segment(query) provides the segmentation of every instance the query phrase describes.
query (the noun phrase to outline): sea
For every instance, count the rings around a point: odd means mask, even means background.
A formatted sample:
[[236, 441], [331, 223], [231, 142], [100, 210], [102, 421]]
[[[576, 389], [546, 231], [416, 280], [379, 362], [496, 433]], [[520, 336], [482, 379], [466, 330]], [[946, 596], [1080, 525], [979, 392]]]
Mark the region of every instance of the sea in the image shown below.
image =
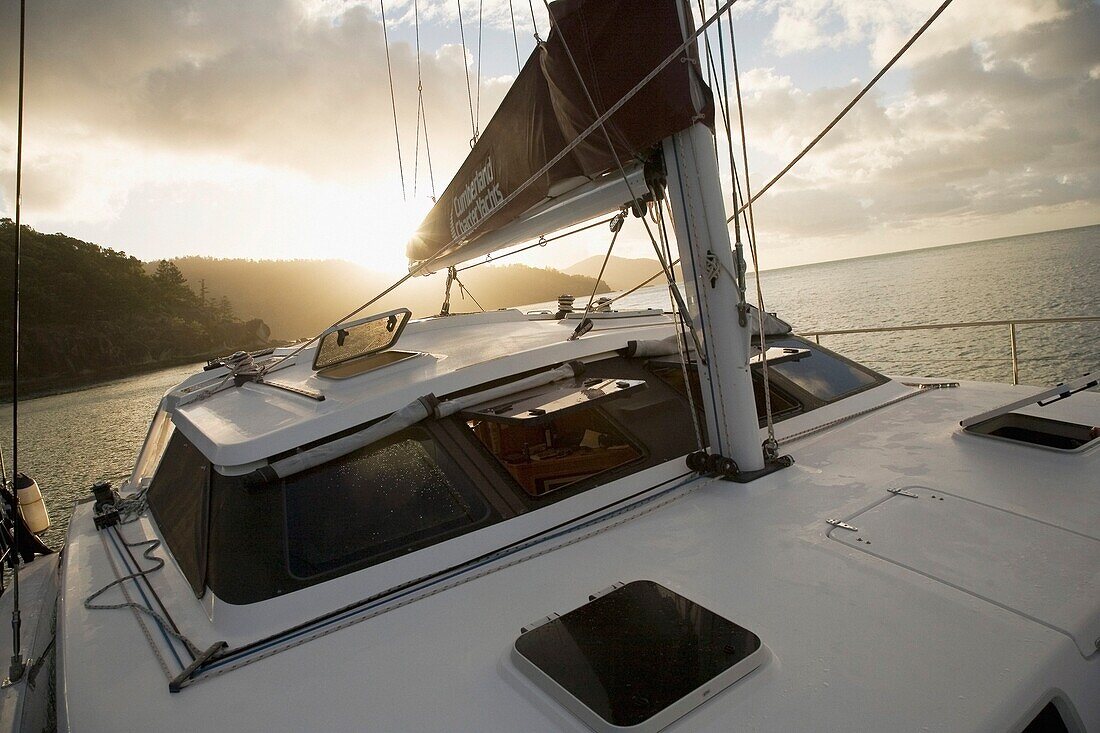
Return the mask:
[[[760, 273], [766, 308], [793, 325], [796, 332], [954, 322], [1100, 315], [1100, 225], [773, 270]], [[20, 470], [34, 477], [41, 486], [54, 524], [44, 537], [50, 546], [61, 547], [72, 502], [89, 495], [91, 485], [100, 478], [117, 482], [129, 473], [161, 395], [201, 367], [191, 364], [104, 383], [84, 389], [20, 402]], [[890, 375], [1012, 382], [1008, 326], [820, 337], [825, 346]], [[1017, 326], [1020, 383], [1048, 386], [1100, 368], [1100, 322]], [[616, 308], [669, 307], [667, 287], [649, 286], [619, 300]], [[0, 406], [0, 442], [10, 466], [11, 404]]]

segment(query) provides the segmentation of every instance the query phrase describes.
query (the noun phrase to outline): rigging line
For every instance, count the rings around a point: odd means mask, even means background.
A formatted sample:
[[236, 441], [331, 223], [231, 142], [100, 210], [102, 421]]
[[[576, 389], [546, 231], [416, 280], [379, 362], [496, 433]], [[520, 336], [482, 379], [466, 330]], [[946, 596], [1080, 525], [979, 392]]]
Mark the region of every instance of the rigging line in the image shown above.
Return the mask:
[[476, 143], [478, 135], [477, 126], [474, 115], [474, 104], [470, 80], [469, 65], [467, 62], [467, 49], [465, 40], [464, 29], [461, 6], [461, 0], [456, 0], [458, 15], [461, 44], [463, 52], [463, 64], [465, 75], [472, 135], [470, 142], [471, 148]]
[[478, 301], [464, 284], [457, 276], [457, 273], [454, 277], [454, 281], [459, 285], [460, 291], [460, 295], [465, 294], [470, 296], [470, 297], [481, 312], [485, 312], [485, 309]]
[[[788, 172], [849, 112], [876, 83], [901, 57], [920, 37], [943, 12], [951, 4], [952, 0], [945, 0], [928, 19], [909, 39], [890, 60], [833, 119], [830, 123], [781, 170], [752, 197], [742, 206], [742, 210], [766, 193], [770, 188]], [[733, 216], [741, 213], [740, 208]], [[727, 221], [732, 221], [734, 217], [730, 217]]]
[[414, 20], [416, 55], [418, 84], [417, 85], [418, 96], [417, 107], [417, 141], [416, 154], [414, 158], [414, 197], [417, 189], [417, 171], [419, 152], [419, 140], [421, 126], [423, 129], [423, 136], [430, 183], [431, 197], [434, 203], [436, 196], [434, 181], [434, 173], [431, 158], [430, 144], [427, 127], [426, 110], [424, 103], [419, 26], [418, 0], [414, 0]]
[[[354, 614], [370, 611], [393, 601], [415, 595], [414, 601], [420, 598], [417, 594], [455, 578], [477, 579], [487, 574], [469, 575], [470, 571], [492, 565], [496, 561], [589, 527], [597, 525], [609, 518], [626, 514], [698, 481], [698, 474], [683, 473], [674, 477], [587, 513], [543, 530], [535, 534], [456, 565], [408, 581], [304, 622], [246, 644], [212, 661], [197, 672], [204, 678], [219, 674], [216, 670], [230, 665], [254, 652], [260, 652], [296, 636], [315, 633]], [[400, 608], [404, 603], [393, 605], [378, 613]], [[495, 568], [499, 570], [515, 565], [509, 564]], [[454, 586], [443, 586], [443, 591]]]
[[[688, 367], [690, 355], [687, 345], [686, 315], [679, 308], [676, 300], [672, 297], [670, 291], [670, 303], [676, 317], [677, 327], [675, 332], [677, 340], [677, 349], [680, 356], [682, 377], [684, 381], [685, 389], [698, 449], [703, 452], [706, 448], [706, 442], [703, 437], [704, 429], [695, 402]], [[659, 233], [665, 248], [666, 255], [671, 260], [671, 249], [662, 206], [659, 201], [656, 210]], [[676, 288], [675, 283], [670, 283], [669, 288]]]
[[414, 25], [417, 80], [416, 138], [414, 148], [413, 194], [416, 198], [418, 183], [418, 173], [421, 121], [423, 110], [423, 91], [420, 48], [419, 27], [418, 0], [414, 0]]
[[529, 245], [492, 257], [488, 257], [485, 260], [461, 267], [457, 268], [457, 272], [462, 272], [483, 265], [493, 263], [510, 256], [537, 247], [542, 247], [549, 243], [613, 221], [618, 214], [587, 224], [555, 236], [549, 237], [540, 237], [539, 240]]
[[[25, 70], [25, 28], [26, 0], [20, 0], [19, 23], [19, 49], [17, 119], [15, 220], [16, 232], [13, 266], [12, 376], [12, 487], [14, 500], [12, 504], [13, 522], [19, 522], [19, 512], [17, 488], [18, 466], [19, 351], [20, 343], [20, 262], [22, 229], [21, 220], [21, 203]], [[12, 653], [9, 671], [9, 680], [16, 681], [21, 678], [25, 669], [21, 651], [21, 629], [19, 567], [21, 562], [18, 527], [12, 527], [12, 547], [9, 553], [9, 562], [13, 575], [12, 642]]]
[[517, 66], [517, 76], [523, 70], [518, 47], [518, 37], [513, 6], [513, 1], [509, 0], [509, 10], [516, 58]]
[[401, 151], [395, 93], [392, 74], [392, 68], [390, 58], [390, 49], [388, 39], [387, 23], [385, 13], [384, 0], [380, 0], [380, 5], [386, 56], [387, 71], [389, 83], [393, 116], [396, 145], [402, 194], [403, 200], [406, 200], [406, 190]]
[[426, 109], [424, 106], [422, 94], [419, 103], [421, 110], [421, 117], [424, 133], [424, 138], [426, 158], [428, 169], [432, 203], [436, 202], [436, 190], [434, 182], [434, 174], [431, 156], [430, 145], [427, 128]]
[[478, 37], [478, 52], [476, 81], [475, 120], [479, 130], [480, 125], [480, 96], [482, 76], [481, 73], [482, 68], [483, 46], [483, 0], [479, 0]]
[[[612, 298], [612, 302], [631, 294], [644, 287], [665, 273], [666, 271], [662, 270], [655, 273], [647, 279], [627, 290]], [[670, 268], [674, 268], [680, 261], [679, 257], [668, 265]]]
[[[483, 221], [488, 220], [491, 215], [504, 208], [584, 141], [610, 117], [638, 93], [686, 49], [712, 24], [718, 19], [719, 14], [735, 4], [739, 0], [725, 0], [722, 7], [703, 23], [616, 102], [612, 105], [525, 181], [491, 209]], [[428, 258], [418, 262], [404, 275], [384, 290], [332, 324], [331, 328], [354, 316], [390, 293], [412, 277], [424, 271], [461, 240], [456, 235]], [[264, 375], [290, 366], [290, 360], [318, 339], [324, 330], [300, 344], [276, 363], [264, 369]], [[657, 247], [658, 260], [668, 278], [673, 278], [672, 271], [666, 267], [663, 256]], [[656, 246], [656, 240], [646, 225], [652, 241]], [[469, 236], [478, 231], [476, 227], [465, 235]]]
[[[564, 36], [559, 29], [559, 37], [585, 97], [596, 119], [593, 125], [597, 125], [604, 138], [610, 153], [633, 201], [639, 200], [629, 179], [605, 125], [605, 121], [624, 100], [618, 102], [607, 112], [601, 115], [589, 90], [569, 45]], [[665, 59], [627, 94], [631, 96], [668, 64], [672, 59], [681, 53], [705, 31], [711, 20], [700, 26], [695, 32], [690, 34], [674, 53]], [[665, 260], [661, 253], [657, 240], [643, 215], [641, 220], [660, 263], [665, 267]], [[704, 352], [701, 347], [701, 342], [692, 324], [692, 333], [701, 359]], [[543, 1], [552, 23], [553, 17], [548, 0]], [[670, 282], [674, 281], [672, 270], [667, 270], [667, 276]], [[683, 301], [677, 288], [674, 296]], [[732, 5], [737, 0], [728, 0], [728, 5]], [[681, 308], [687, 309], [681, 301]]]
[[[731, 51], [738, 110], [746, 196], [750, 197], [747, 204], [750, 253], [753, 261], [755, 287], [757, 299], [757, 309], [758, 331], [761, 354], [761, 369], [765, 400], [765, 410], [769, 452], [773, 452], [778, 445], [775, 434], [770, 385], [770, 370], [767, 357], [766, 335], [764, 325], [766, 315], [760, 275], [760, 270], [751, 195], [752, 196], [747, 151], [747, 139], [744, 120], [743, 103], [739, 79], [739, 69], [737, 59], [735, 38], [732, 17], [727, 14], [727, 21], [729, 25]], [[727, 139], [730, 145], [731, 167], [733, 166], [732, 136], [727, 126]], [[723, 58], [723, 76], [725, 73], [725, 63]]]
[[612, 233], [612, 238], [598, 275], [595, 281], [583, 314], [579, 324], [574, 332], [569, 338], [569, 340], [576, 340], [580, 335], [581, 328], [591, 311], [598, 288], [613, 251], [619, 233], [622, 229], [624, 223], [626, 212], [624, 207], [616, 217], [614, 217], [611, 225]]
[[542, 44], [542, 40], [539, 33], [534, 10], [533, 0], [528, 0], [532, 25], [533, 29], [533, 34], [538, 46]]

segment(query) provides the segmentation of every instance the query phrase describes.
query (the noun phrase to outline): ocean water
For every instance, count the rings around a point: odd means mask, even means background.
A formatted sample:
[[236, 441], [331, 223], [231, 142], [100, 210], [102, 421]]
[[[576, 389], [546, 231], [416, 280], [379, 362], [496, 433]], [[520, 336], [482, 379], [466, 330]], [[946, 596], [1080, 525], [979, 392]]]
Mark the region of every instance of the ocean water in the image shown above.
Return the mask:
[[[1100, 316], [1100, 225], [982, 242], [762, 272], [765, 307], [791, 323], [797, 331], [1020, 318]], [[118, 480], [129, 472], [162, 393], [201, 367], [194, 364], [126, 378], [79, 391], [27, 400], [20, 404], [20, 467], [41, 484], [54, 525], [44, 539], [54, 547], [61, 546], [72, 501], [88, 495], [93, 481], [103, 478]], [[888, 374], [1011, 382], [1008, 326], [997, 327], [822, 337], [822, 344]], [[1020, 381], [1025, 384], [1050, 385], [1100, 367], [1100, 322], [1020, 326], [1017, 335]], [[623, 298], [617, 307], [668, 307], [667, 288], [652, 285]], [[10, 461], [11, 405], [0, 406], [0, 443]]]

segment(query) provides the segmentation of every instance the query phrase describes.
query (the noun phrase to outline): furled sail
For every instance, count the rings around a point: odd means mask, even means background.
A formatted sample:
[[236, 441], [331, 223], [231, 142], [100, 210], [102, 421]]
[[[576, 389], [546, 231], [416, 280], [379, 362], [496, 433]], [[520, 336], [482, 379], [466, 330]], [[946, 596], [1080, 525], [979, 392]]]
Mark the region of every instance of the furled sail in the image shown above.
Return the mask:
[[[690, 11], [680, 0], [558, 0], [550, 5], [552, 25], [548, 39], [535, 49], [469, 155], [408, 244], [407, 254], [413, 265], [432, 258], [429, 270], [436, 270], [537, 235], [533, 228], [542, 223], [544, 232], [609, 212], [631, 199], [603, 133], [597, 130], [579, 143], [543, 175], [505, 204], [506, 199], [586, 130], [597, 118], [587, 97], [586, 89], [600, 115], [613, 106], [684, 42], [684, 27], [691, 27]], [[603, 123], [618, 157], [630, 173], [635, 193], [646, 191], [637, 160], [661, 140], [701, 120], [713, 127], [713, 102], [700, 74], [694, 43], [684, 51], [684, 58], [671, 62]]]

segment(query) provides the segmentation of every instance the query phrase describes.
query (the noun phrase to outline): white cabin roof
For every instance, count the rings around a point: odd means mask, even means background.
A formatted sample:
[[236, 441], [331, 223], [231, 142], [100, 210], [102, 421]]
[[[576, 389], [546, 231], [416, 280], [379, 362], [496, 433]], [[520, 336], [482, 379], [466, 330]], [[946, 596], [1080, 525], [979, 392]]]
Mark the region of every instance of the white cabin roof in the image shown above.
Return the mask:
[[624, 348], [628, 340], [654, 338], [672, 334], [672, 317], [655, 310], [591, 315], [597, 323], [593, 330], [575, 342], [567, 340], [578, 322], [575, 318], [559, 320], [527, 316], [515, 309], [411, 321], [393, 348], [421, 352], [420, 356], [351, 378], [329, 380], [311, 369], [316, 347], [310, 346], [294, 357], [290, 366], [271, 372], [269, 380], [322, 393], [326, 399], [320, 401], [262, 384], [246, 383], [175, 407], [171, 406], [201, 384], [221, 382], [227, 371], [218, 369], [192, 377], [166, 396], [174, 423], [214, 465], [228, 467], [247, 465], [393, 412], [430, 392], [439, 396], [526, 371]]

